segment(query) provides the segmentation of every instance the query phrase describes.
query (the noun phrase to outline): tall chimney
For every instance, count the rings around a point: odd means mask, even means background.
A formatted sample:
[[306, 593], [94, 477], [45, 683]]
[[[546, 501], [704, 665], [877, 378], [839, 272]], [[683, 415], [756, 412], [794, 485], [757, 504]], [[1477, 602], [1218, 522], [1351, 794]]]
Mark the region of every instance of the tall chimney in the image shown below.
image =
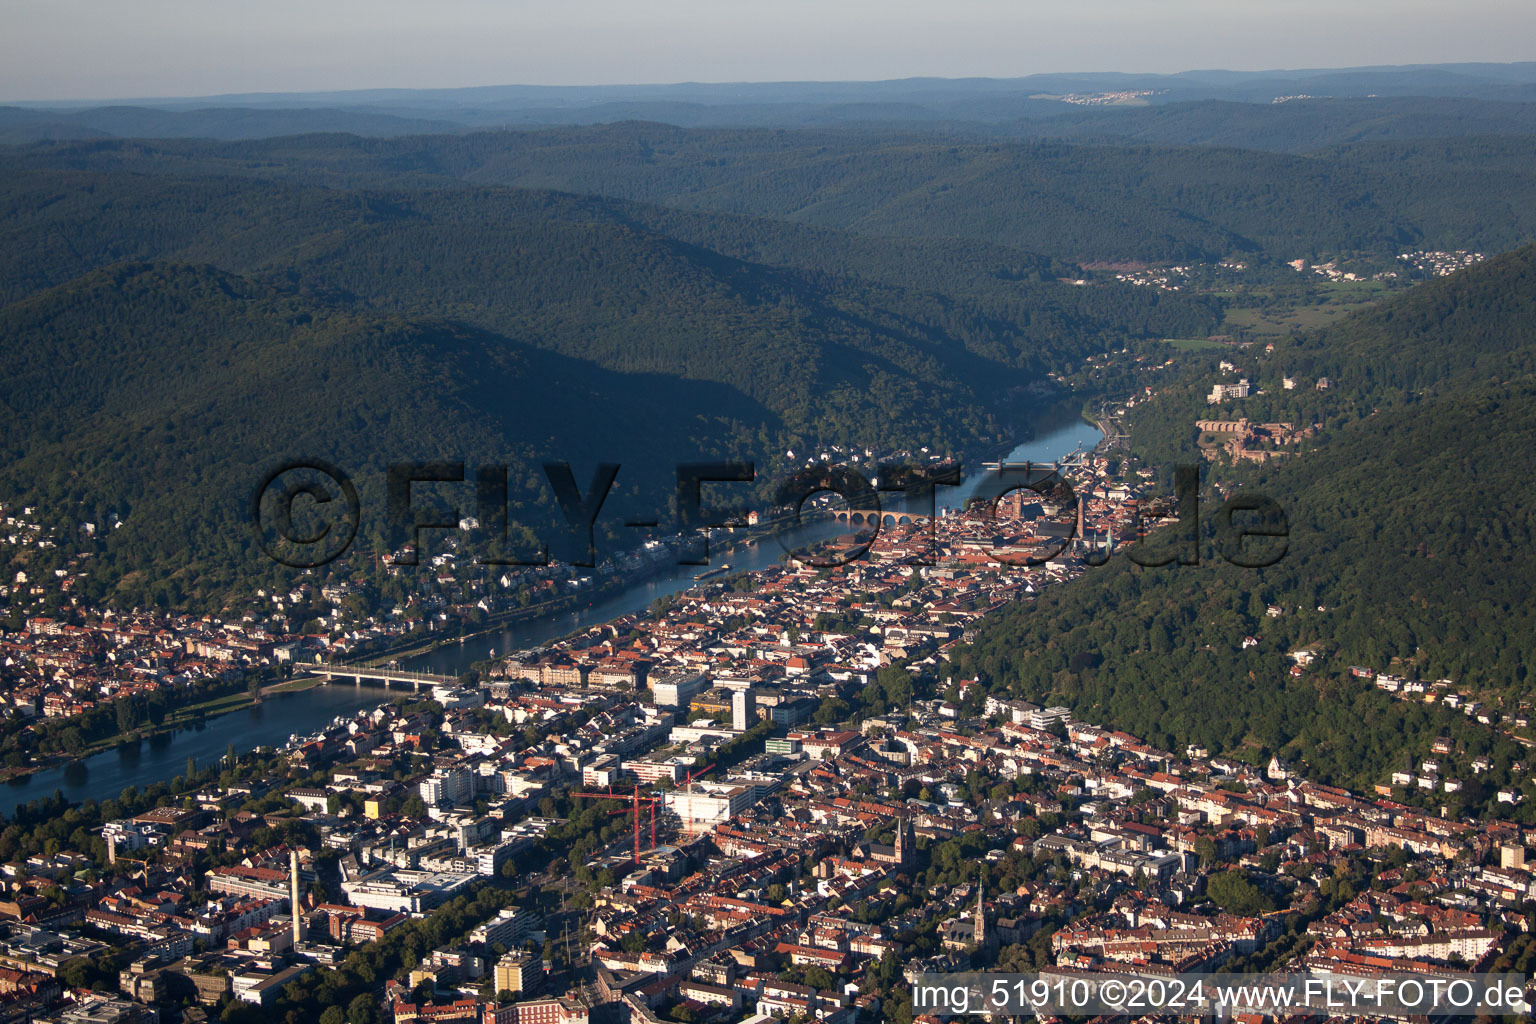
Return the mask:
[[294, 947], [296, 951], [301, 939], [301, 913], [299, 864], [297, 850], [290, 850], [291, 898], [291, 911]]

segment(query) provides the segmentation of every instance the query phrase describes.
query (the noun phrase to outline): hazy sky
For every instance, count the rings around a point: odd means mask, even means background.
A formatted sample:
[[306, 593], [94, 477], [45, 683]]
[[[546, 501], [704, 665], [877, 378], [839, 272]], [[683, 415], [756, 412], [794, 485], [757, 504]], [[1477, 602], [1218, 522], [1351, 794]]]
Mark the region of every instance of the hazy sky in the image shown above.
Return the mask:
[[500, 84], [604, 84], [694, 81], [855, 80], [918, 76], [1015, 76], [1054, 71], [1176, 71], [1197, 68], [1257, 69], [1486, 60], [1526, 60], [1536, 55], [1536, 5], [1522, 0], [1057, 0], [664, 0], [104, 0], [0, 0], [0, 99], [90, 99], [383, 87], [445, 87]]

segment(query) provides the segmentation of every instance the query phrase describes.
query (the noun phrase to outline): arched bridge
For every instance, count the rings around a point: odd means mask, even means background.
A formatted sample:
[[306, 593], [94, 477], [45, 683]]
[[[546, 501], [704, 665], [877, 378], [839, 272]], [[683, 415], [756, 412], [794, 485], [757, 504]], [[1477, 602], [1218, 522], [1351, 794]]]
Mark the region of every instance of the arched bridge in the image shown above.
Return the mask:
[[852, 525], [879, 525], [886, 526], [909, 525], [921, 518], [905, 512], [883, 512], [879, 510], [842, 510], [835, 513], [834, 517], [837, 521], [850, 523]]

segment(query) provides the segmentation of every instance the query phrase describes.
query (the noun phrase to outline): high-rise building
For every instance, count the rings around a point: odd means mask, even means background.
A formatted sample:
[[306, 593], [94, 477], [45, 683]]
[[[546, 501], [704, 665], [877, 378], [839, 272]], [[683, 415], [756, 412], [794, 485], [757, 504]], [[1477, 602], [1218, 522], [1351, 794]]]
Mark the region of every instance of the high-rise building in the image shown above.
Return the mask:
[[499, 943], [507, 947], [512, 947], [522, 942], [529, 934], [537, 929], [542, 920], [539, 914], [524, 908], [510, 907], [504, 909], [494, 918], [476, 927], [471, 933], [472, 941], [488, 946]]
[[749, 686], [744, 688], [735, 690], [732, 694], [732, 728], [737, 731], [746, 731], [754, 726], [756, 717], [755, 708], [755, 695], [753, 689]]
[[495, 965], [494, 974], [495, 991], [499, 994], [504, 991], [516, 994], [530, 993], [537, 989], [540, 978], [540, 969], [533, 957], [521, 952], [511, 952], [502, 957]]
[[474, 796], [474, 775], [468, 768], [455, 767], [447, 769], [441, 769], [419, 783], [419, 792], [424, 802], [429, 806], [448, 807], [471, 802]]

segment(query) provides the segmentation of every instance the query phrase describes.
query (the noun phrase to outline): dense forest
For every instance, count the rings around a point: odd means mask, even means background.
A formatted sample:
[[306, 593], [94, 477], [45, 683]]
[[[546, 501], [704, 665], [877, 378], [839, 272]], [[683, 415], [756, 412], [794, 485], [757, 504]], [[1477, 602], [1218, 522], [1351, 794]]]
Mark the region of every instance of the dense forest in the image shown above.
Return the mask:
[[[536, 461], [619, 462], [625, 469], [604, 519], [668, 517], [675, 463], [709, 456], [755, 460], [766, 490], [786, 451], [833, 445], [971, 453], [1017, 435], [1027, 414], [1027, 390], [1049, 369], [1125, 340], [1211, 332], [1220, 320], [1219, 302], [1116, 285], [1085, 290], [1055, 281], [1064, 268], [1037, 256], [970, 243], [872, 240], [746, 218], [709, 218], [602, 199], [506, 188], [352, 191], [232, 178], [172, 179], [123, 174], [20, 172], [5, 179], [0, 220], [0, 336], [4, 336], [6, 494], [64, 526], [121, 519], [87, 585], [88, 594], [177, 607], [268, 580], [275, 567], [256, 557], [241, 515], [245, 492], [274, 459], [321, 456], [356, 473], [372, 508], [382, 507], [383, 466], [390, 461], [449, 458], [509, 463], [513, 521], [544, 533], [554, 509]], [[381, 529], [363, 524], [370, 551], [389, 547]]]
[[908, 131], [688, 129], [658, 124], [624, 123], [603, 126], [377, 139], [345, 135], [314, 135], [236, 142], [113, 140], [40, 144], [0, 151], [0, 170], [104, 170], [149, 175], [214, 175], [283, 180], [351, 189], [494, 184], [602, 195], [716, 214], [746, 214], [867, 235], [965, 239], [1075, 262], [1214, 260], [1230, 256], [1315, 259], [1357, 253], [1390, 260], [1408, 248], [1506, 250], [1536, 236], [1536, 138], [1519, 134], [1441, 139], [1409, 138], [1326, 145], [1302, 154], [1231, 148], [1032, 140], [979, 142]]
[[[1191, 146], [948, 139], [909, 130], [691, 129], [632, 123], [594, 127], [375, 138], [326, 134], [243, 141], [113, 139], [48, 143], [0, 149], [0, 336], [5, 337], [4, 482], [11, 501], [35, 503], [62, 525], [122, 519], [86, 590], [167, 605], [205, 601], [256, 578], [250, 534], [238, 526], [239, 493], [273, 459], [317, 455], [355, 470], [367, 497], [377, 498], [385, 461], [435, 457], [508, 461], [514, 521], [538, 530], [551, 511], [538, 459], [623, 463], [612, 516], [667, 517], [673, 463], [706, 456], [753, 459], [766, 486], [796, 453], [841, 446], [973, 455], [1019, 435], [1044, 377], [1113, 350], [1166, 358], [1160, 338], [1204, 338], [1223, 330], [1233, 284], [1177, 290], [1125, 285], [1085, 261], [1242, 258], [1271, 274], [1255, 292], [1307, 288], [1282, 259], [1350, 251], [1390, 263], [1401, 246], [1507, 245], [1534, 234], [1530, 137], [1358, 141], [1304, 154]], [[1392, 402], [1409, 408], [1454, 375], [1433, 343], [1401, 352], [1403, 330], [1434, 331], [1443, 319], [1478, 359], [1457, 366], [1456, 386], [1508, 381], [1524, 356], [1518, 339], [1481, 338], [1478, 316], [1394, 303], [1334, 330], [1281, 341], [1290, 370], [1350, 380], [1352, 387], [1255, 400], [1265, 415], [1322, 423], [1325, 441]], [[1162, 456], [1194, 450], [1182, 407], [1165, 401], [1142, 415], [1137, 443], [1167, 440]], [[388, 546], [381, 530], [364, 522], [367, 551]]]
[[1051, 117], [1020, 120], [1009, 127], [1020, 136], [1159, 145], [1200, 145], [1301, 153], [1362, 142], [1434, 138], [1451, 139], [1496, 135], [1530, 135], [1536, 128], [1536, 108], [1527, 103], [1454, 97], [1373, 97], [1300, 98], [1283, 103], [1236, 102], [1216, 99], [1134, 108], [1081, 108]]
[[[1056, 136], [1304, 150], [1328, 143], [1373, 139], [1529, 132], [1536, 89], [1536, 66], [1528, 62], [1249, 72], [1210, 70], [1174, 74], [1098, 73], [1041, 74], [1018, 78], [916, 78], [882, 81], [793, 82], [580, 86], [498, 86], [452, 89], [394, 89], [132, 101], [111, 104], [45, 103], [0, 107], [0, 143], [119, 137], [247, 139], [325, 131], [371, 136], [464, 132], [489, 128], [595, 124], [642, 120], [687, 127], [900, 128], [958, 137]], [[1106, 93], [1111, 103], [1083, 103], [1084, 98]]]
[[[1526, 484], [1536, 466], [1536, 344], [1529, 327], [1536, 308], [1536, 248], [1527, 248], [1450, 278], [1424, 285], [1332, 328], [1282, 344], [1258, 362], [1257, 381], [1265, 392], [1242, 405], [1241, 415], [1321, 423], [1324, 429], [1299, 454], [1258, 467], [1208, 467], [1202, 565], [1143, 569], [1123, 558], [989, 621], [961, 662], [993, 686], [1022, 696], [1069, 702], [1091, 720], [1110, 722], [1172, 749], [1190, 743], [1260, 761], [1274, 754], [1305, 763], [1319, 778], [1356, 786], [1374, 782], [1444, 731], [1475, 752], [1502, 745], [1504, 765], [1523, 756], [1519, 747], [1456, 713], [1394, 699], [1348, 675], [1355, 664], [1431, 681], [1443, 679], [1492, 698], [1497, 717], [1510, 717], [1536, 669], [1536, 618], [1529, 601], [1530, 552], [1536, 541], [1536, 505]], [[1215, 556], [1216, 482], [1259, 490], [1283, 506], [1289, 523], [1288, 551], [1277, 564], [1257, 570], [1231, 565]], [[1152, 462], [1191, 459], [1195, 419], [1210, 416], [1199, 386], [1211, 379], [1196, 366], [1184, 384], [1172, 386], [1137, 417], [1133, 443]], [[1307, 645], [1324, 653], [1323, 667], [1293, 677], [1285, 655]], [[1332, 376], [1332, 389], [1281, 389], [1280, 374]], [[1497, 772], [1457, 798], [1483, 801], [1501, 780]]]

